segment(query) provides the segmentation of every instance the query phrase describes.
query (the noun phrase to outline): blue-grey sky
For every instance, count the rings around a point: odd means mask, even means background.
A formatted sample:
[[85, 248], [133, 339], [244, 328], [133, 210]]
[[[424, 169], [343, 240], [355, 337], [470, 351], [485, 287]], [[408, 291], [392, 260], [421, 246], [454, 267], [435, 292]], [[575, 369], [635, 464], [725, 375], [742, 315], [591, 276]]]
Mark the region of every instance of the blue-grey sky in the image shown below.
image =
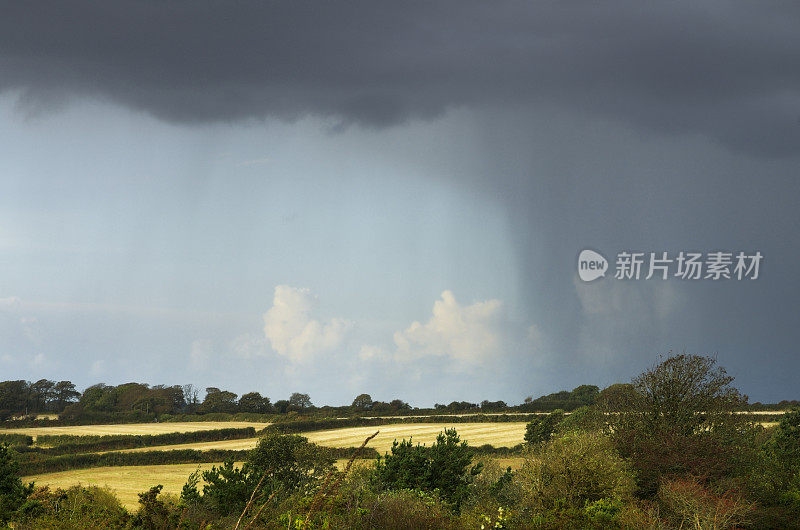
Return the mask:
[[[308, 392], [316, 404], [347, 404], [359, 393], [421, 405], [460, 400], [504, 399], [509, 402], [587, 383], [601, 386], [630, 379], [669, 351], [715, 354], [752, 400], [798, 399], [800, 284], [797, 280], [800, 183], [800, 10], [793, 4], [673, 3], [644, 8], [640, 3], [554, 4], [457, 2], [253, 3], [48, 2], [3, 7], [0, 36], [0, 379], [71, 379], [81, 387], [98, 382], [191, 383], [284, 398], [294, 391]], [[611, 276], [585, 284], [576, 275], [576, 257], [583, 248], [597, 249], [613, 261], [618, 251], [759, 251], [765, 256], [757, 281], [616, 280]]]

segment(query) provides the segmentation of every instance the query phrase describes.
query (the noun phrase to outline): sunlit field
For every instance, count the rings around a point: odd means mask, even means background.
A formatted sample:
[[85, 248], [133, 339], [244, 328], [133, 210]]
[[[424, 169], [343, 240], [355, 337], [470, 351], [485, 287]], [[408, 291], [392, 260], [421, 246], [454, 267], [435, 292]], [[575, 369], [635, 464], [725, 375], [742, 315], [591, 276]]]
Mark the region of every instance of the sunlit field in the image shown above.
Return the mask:
[[390, 449], [394, 440], [412, 437], [413, 442], [430, 445], [435, 441], [437, 435], [446, 428], [455, 428], [463, 441], [467, 441], [471, 447], [489, 444], [498, 447], [509, 447], [523, 443], [526, 422], [504, 422], [502, 423], [467, 423], [445, 424], [424, 423], [414, 424], [398, 424], [367, 427], [358, 427], [303, 433], [312, 442], [322, 446], [339, 447], [357, 447], [371, 434], [380, 431], [377, 437], [370, 441], [369, 445], [382, 453]]
[[189, 475], [198, 468], [209, 469], [216, 464], [210, 463], [197, 464], [186, 464], [143, 466], [124, 466], [91, 468], [23, 477], [24, 482], [35, 481], [38, 487], [47, 485], [53, 488], [66, 488], [73, 485], [80, 484], [86, 486], [92, 485], [109, 487], [118, 497], [124, 506], [130, 509], [135, 509], [138, 505], [138, 493], [145, 491], [151, 487], [159, 484], [163, 485], [165, 493], [179, 494]]
[[[526, 424], [522, 422], [497, 423], [415, 424], [411, 423], [337, 429], [300, 433], [312, 442], [322, 446], [335, 447], [359, 447], [365, 438], [377, 431], [381, 433], [367, 445], [382, 453], [390, 450], [393, 441], [411, 437], [415, 443], [430, 445], [445, 428], [456, 428], [461, 439], [473, 446], [488, 444], [499, 447], [510, 447], [523, 442]], [[235, 450], [250, 449], [256, 445], [258, 438], [240, 439], [146, 447], [126, 450], [128, 452], [185, 449], [203, 450], [218, 449]]]
[[[163, 492], [178, 495], [190, 474], [197, 469], [206, 470], [220, 463], [203, 463], [201, 464], [180, 464], [170, 465], [106, 467], [83, 469], [23, 477], [24, 482], [36, 481], [37, 486], [48, 486], [53, 489], [64, 488], [79, 484], [86, 486], [95, 485], [111, 489], [126, 508], [133, 510], [138, 507], [138, 493], [143, 492], [155, 485], [164, 485]], [[486, 460], [492, 460], [502, 468], [511, 467], [516, 470], [522, 466], [523, 459], [515, 457], [509, 458], [498, 458], [492, 457]], [[355, 467], [372, 465], [373, 459], [360, 459], [355, 461]], [[336, 461], [337, 468], [343, 469], [347, 462], [346, 458]], [[202, 489], [202, 479], [198, 486]], [[235, 464], [240, 467], [241, 462]]]
[[226, 422], [211, 422], [157, 423], [94, 425], [63, 426], [43, 427], [27, 427], [11, 429], [0, 429], [0, 433], [17, 433], [30, 435], [34, 437], [41, 435], [150, 435], [180, 432], [190, 432], [230, 428], [240, 428], [253, 427], [258, 430], [265, 428], [269, 423], [245, 422], [232, 421]]

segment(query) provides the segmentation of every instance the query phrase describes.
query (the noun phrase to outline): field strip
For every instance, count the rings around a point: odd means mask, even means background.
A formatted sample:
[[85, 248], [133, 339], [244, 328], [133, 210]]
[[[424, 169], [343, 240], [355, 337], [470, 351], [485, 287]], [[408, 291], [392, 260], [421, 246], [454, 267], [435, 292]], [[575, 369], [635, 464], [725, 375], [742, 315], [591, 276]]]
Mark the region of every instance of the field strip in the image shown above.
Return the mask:
[[75, 485], [108, 487], [113, 490], [125, 507], [129, 509], [135, 509], [138, 505], [138, 494], [156, 485], [160, 484], [164, 486], [162, 491], [166, 493], [179, 494], [189, 475], [199, 467], [204, 470], [219, 464], [207, 463], [201, 464], [188, 464], [137, 466], [103, 467], [83, 469], [23, 477], [23, 482], [35, 481], [37, 486], [50, 485], [51, 489], [64, 488]]
[[359, 447], [364, 439], [375, 432], [380, 431], [377, 437], [368, 444], [382, 453], [390, 450], [394, 440], [412, 437], [413, 442], [430, 445], [434, 442], [438, 433], [447, 428], [455, 428], [463, 441], [467, 441], [471, 447], [489, 444], [498, 447], [510, 447], [523, 442], [526, 422], [504, 422], [500, 423], [456, 423], [452, 424], [430, 423], [410, 423], [348, 428], [302, 433], [312, 442], [320, 445], [334, 447]]
[[[439, 433], [446, 428], [455, 427], [462, 439], [466, 441], [472, 446], [488, 444], [499, 447], [510, 447], [523, 442], [526, 422], [504, 422], [502, 423], [469, 423], [439, 424], [405, 423], [376, 426], [344, 428], [300, 433], [314, 443], [330, 447], [359, 447], [365, 438], [376, 431], [381, 433], [368, 444], [382, 453], [389, 451], [394, 440], [412, 437], [415, 443], [431, 444]], [[183, 449], [206, 450], [216, 449], [233, 450], [251, 449], [257, 444], [258, 438], [214, 441], [137, 448], [124, 450], [124, 452], [163, 451]]]
[[[134, 510], [138, 508], [139, 493], [146, 491], [151, 487], [160, 484], [164, 486], [162, 492], [175, 495], [179, 495], [190, 474], [197, 469], [206, 470], [221, 463], [203, 463], [201, 464], [183, 464], [140, 466], [103, 467], [83, 469], [23, 477], [23, 483], [34, 481], [37, 486], [48, 486], [52, 489], [59, 488], [67, 488], [74, 485], [109, 487], [127, 509]], [[518, 457], [506, 458], [489, 457], [502, 468], [510, 466], [514, 469], [519, 469], [524, 459]], [[356, 460], [355, 466], [368, 466], [373, 464], [373, 460]], [[341, 471], [348, 462], [345, 458], [336, 461], [336, 465]], [[197, 487], [202, 491], [202, 478]], [[235, 462], [236, 467], [241, 466], [241, 462]]]
[[[179, 495], [188, 478], [196, 469], [207, 470], [222, 463], [184, 464], [137, 466], [100, 467], [28, 476], [22, 478], [24, 483], [34, 481], [37, 486], [48, 486], [52, 489], [59, 488], [67, 488], [74, 485], [107, 487], [113, 490], [123, 505], [130, 510], [134, 510], [138, 507], [139, 493], [146, 491], [153, 486], [160, 484], [164, 486], [162, 492]], [[343, 469], [348, 460], [342, 459], [335, 462], [338, 468]], [[355, 465], [369, 465], [372, 461], [358, 460]], [[197, 488], [202, 491], [202, 477]], [[243, 462], [234, 462], [238, 468]]]
[[268, 423], [246, 422], [231, 421], [233, 422], [186, 422], [180, 423], [176, 422], [102, 425], [56, 426], [50, 427], [29, 427], [10, 429], [0, 429], [0, 433], [19, 433], [33, 436], [46, 435], [74, 435], [78, 436], [89, 435], [150, 435], [181, 432], [191, 432], [216, 429], [253, 427], [258, 431], [269, 425]]

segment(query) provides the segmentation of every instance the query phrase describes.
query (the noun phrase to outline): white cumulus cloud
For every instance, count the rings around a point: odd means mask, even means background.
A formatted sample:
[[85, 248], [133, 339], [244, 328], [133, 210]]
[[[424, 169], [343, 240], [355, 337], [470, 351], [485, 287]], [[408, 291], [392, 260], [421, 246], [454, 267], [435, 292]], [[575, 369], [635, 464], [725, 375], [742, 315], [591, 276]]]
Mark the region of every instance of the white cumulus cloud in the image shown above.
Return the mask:
[[348, 321], [336, 318], [323, 322], [312, 317], [316, 306], [316, 299], [308, 289], [296, 288], [285, 285], [280, 285], [275, 288], [273, 305], [264, 315], [264, 333], [274, 350], [291, 361], [300, 363], [308, 361], [318, 354], [329, 352], [340, 346], [352, 324]]
[[502, 353], [504, 349], [505, 317], [503, 313], [501, 301], [494, 299], [478, 302], [467, 306], [459, 305], [452, 292], [448, 290], [443, 292], [440, 299], [434, 303], [433, 314], [427, 323], [413, 322], [405, 331], [399, 331], [394, 334], [394, 341], [397, 347], [395, 358], [399, 361], [408, 361], [423, 357], [433, 356], [444, 357], [473, 365], [482, 363]]

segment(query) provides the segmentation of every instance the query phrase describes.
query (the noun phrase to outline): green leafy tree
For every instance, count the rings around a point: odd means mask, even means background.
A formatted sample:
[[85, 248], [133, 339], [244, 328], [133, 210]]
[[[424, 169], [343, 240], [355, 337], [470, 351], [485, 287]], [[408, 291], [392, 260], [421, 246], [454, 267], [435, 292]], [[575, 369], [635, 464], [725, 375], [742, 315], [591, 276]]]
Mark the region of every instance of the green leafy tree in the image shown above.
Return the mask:
[[766, 443], [767, 473], [768, 484], [760, 489], [773, 494], [772, 502], [778, 501], [783, 504], [792, 506], [800, 515], [800, 408], [795, 408], [783, 416], [771, 439]]
[[565, 415], [559, 411], [555, 411], [543, 417], [537, 417], [527, 424], [524, 439], [527, 444], [535, 444], [548, 441], [550, 440]]
[[[236, 468], [232, 460], [225, 461], [220, 467], [215, 466], [201, 474], [204, 481], [202, 500], [213, 510], [223, 515], [241, 512], [258, 484], [262, 483], [257, 496], [257, 503], [274, 492], [286, 496], [309, 487], [332, 471], [335, 460], [308, 442], [307, 438], [297, 435], [281, 435], [273, 434], [262, 438], [257, 445], [249, 454], [244, 466]], [[188, 500], [195, 499], [196, 479], [191, 476], [181, 496]]]
[[364, 393], [357, 396], [353, 401], [351, 406], [357, 410], [368, 410], [372, 408], [373, 404], [373, 400], [369, 394]]
[[[219, 467], [215, 466], [203, 472], [202, 476], [205, 483], [203, 487], [203, 501], [213, 510], [223, 516], [241, 512], [258, 483], [259, 479], [255, 474], [251, 473], [247, 466], [238, 467], [234, 466], [233, 458], [227, 460]], [[187, 497], [192, 495], [189, 490]]]
[[744, 407], [748, 399], [731, 386], [733, 378], [710, 357], [684, 354], [670, 357], [636, 377], [629, 388], [623, 387], [602, 397], [601, 402], [605, 408], [616, 445], [623, 456], [631, 459], [636, 468], [640, 486], [645, 494], [655, 494], [660, 480], [665, 475], [686, 474], [712, 481], [737, 473], [737, 465], [748, 458], [747, 453], [755, 450], [755, 427], [751, 420], [733, 412]]
[[309, 395], [307, 394], [295, 392], [296, 393], [292, 393], [289, 399], [289, 408], [296, 410], [302, 410], [310, 408], [313, 406]]
[[237, 407], [236, 394], [228, 391], [221, 390], [215, 387], [210, 387], [206, 389], [207, 394], [199, 409], [202, 413], [231, 413], [235, 412]]
[[272, 406], [269, 398], [261, 396], [260, 392], [250, 392], [240, 396], [238, 404], [238, 410], [241, 412], [258, 413], [263, 414], [271, 412]]
[[4, 443], [0, 443], [0, 523], [8, 521], [22, 504], [33, 489], [33, 483], [25, 486], [17, 474], [19, 465], [13, 459], [8, 445]]

